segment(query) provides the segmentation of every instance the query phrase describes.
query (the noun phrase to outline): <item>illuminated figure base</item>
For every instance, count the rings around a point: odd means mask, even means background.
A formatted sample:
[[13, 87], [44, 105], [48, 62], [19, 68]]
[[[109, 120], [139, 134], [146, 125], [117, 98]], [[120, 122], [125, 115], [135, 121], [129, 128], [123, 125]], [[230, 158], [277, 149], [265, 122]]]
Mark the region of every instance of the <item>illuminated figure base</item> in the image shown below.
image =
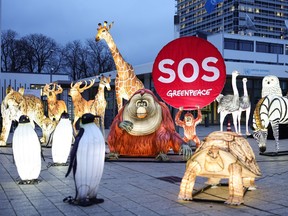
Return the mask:
[[99, 204], [104, 202], [104, 199], [93, 198], [89, 199], [88, 198], [86, 199], [80, 200], [76, 200], [70, 196], [69, 196], [65, 198], [64, 197], [63, 202], [68, 203], [74, 205], [78, 205], [84, 207], [90, 206], [95, 204]]
[[47, 168], [51, 167], [52, 166], [67, 166], [70, 164], [68, 162], [64, 163], [50, 163], [52, 162], [48, 163]]
[[33, 185], [37, 184], [41, 182], [41, 180], [37, 179], [34, 179], [30, 180], [23, 180], [17, 181], [17, 184], [22, 185]]
[[259, 155], [268, 156], [283, 156], [288, 155], [288, 151], [280, 151], [276, 152], [262, 152], [264, 153], [260, 152]]
[[[196, 201], [203, 202], [214, 202], [225, 203], [225, 202], [228, 198], [229, 192], [228, 183], [221, 183], [217, 185], [207, 185], [200, 189], [193, 192], [193, 201], [198, 202]], [[244, 196], [248, 190], [248, 188], [246, 188], [244, 189], [243, 198]]]

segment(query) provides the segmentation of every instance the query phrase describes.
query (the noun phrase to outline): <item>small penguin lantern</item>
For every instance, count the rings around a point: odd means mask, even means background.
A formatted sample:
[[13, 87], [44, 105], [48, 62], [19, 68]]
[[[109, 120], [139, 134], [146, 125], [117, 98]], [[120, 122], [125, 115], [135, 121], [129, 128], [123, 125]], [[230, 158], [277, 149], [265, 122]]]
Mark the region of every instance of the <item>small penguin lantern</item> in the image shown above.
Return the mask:
[[16, 167], [19, 175], [22, 180], [17, 183], [22, 184], [34, 184], [39, 182], [38, 178], [40, 174], [41, 168], [41, 147], [40, 142], [36, 133], [31, 124], [28, 116], [22, 115], [19, 120], [19, 123], [14, 133], [12, 143], [12, 148]]
[[66, 165], [67, 160], [70, 152], [72, 142], [73, 134], [73, 130], [71, 122], [69, 119], [69, 114], [65, 112], [63, 112], [60, 118], [60, 120], [56, 127], [56, 128], [53, 134], [52, 143], [52, 150], [51, 148], [52, 153], [53, 165]]
[[70, 156], [70, 162], [66, 177], [68, 176], [73, 167], [74, 178], [76, 190], [76, 195], [74, 199], [68, 197], [63, 200], [65, 202], [71, 203], [82, 206], [88, 206], [104, 202], [104, 199], [97, 199], [97, 193], [102, 176], [103, 172], [105, 156], [105, 141], [101, 131], [98, 127], [94, 122], [96, 116], [89, 113], [82, 116], [80, 120], [80, 129], [75, 139], [74, 145], [71, 151]]

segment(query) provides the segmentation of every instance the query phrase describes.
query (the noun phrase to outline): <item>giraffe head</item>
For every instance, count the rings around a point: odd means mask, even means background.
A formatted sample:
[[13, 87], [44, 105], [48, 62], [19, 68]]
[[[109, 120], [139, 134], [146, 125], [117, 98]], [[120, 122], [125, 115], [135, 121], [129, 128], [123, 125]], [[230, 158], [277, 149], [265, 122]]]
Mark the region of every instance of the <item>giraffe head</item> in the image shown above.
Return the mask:
[[107, 76], [109, 77], [103, 75], [103, 73], [99, 79], [100, 80], [99, 85], [100, 87], [100, 85], [107, 88], [108, 91], [112, 90], [111, 89], [110, 85], [111, 79], [111, 75]]
[[107, 26], [107, 21], [104, 21], [103, 27], [101, 23], [98, 24], [97, 33], [95, 39], [96, 41], [100, 41], [101, 39], [105, 39], [107, 42], [107, 39], [111, 37], [110, 33], [109, 32], [109, 31], [111, 28], [114, 22], [113, 22], [108, 25]]

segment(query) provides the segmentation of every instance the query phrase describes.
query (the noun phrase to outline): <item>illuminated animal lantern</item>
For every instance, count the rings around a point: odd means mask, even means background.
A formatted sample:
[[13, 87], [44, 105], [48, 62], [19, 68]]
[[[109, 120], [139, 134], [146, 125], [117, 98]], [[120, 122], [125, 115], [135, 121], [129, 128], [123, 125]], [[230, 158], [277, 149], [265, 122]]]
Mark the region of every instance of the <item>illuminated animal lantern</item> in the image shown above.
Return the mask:
[[65, 198], [68, 202], [82, 206], [88, 206], [94, 204], [98, 204], [104, 202], [104, 199], [98, 198], [97, 199], [97, 195], [99, 187], [103, 172], [105, 159], [105, 141], [103, 135], [100, 130], [94, 122], [95, 116], [89, 113], [83, 115], [80, 119], [80, 128], [79, 132], [75, 138], [75, 141], [70, 156], [70, 162], [68, 170], [65, 177], [67, 177], [72, 169], [74, 178], [76, 191], [76, 195], [74, 199]]
[[57, 122], [54, 120], [52, 120], [48, 117], [44, 116], [41, 124], [42, 131], [43, 137], [39, 140], [43, 143], [47, 145], [45, 146], [51, 145], [51, 138], [55, 129], [57, 125]]
[[51, 154], [52, 152], [53, 165], [65, 165], [67, 161], [70, 151], [72, 143], [73, 135], [73, 130], [71, 122], [69, 119], [69, 114], [65, 112], [63, 112], [61, 116], [60, 120], [55, 129], [53, 135], [52, 142], [51, 140], [52, 145]]
[[186, 170], [181, 182], [179, 196], [178, 194], [178, 199], [185, 200], [193, 200], [192, 194], [195, 182], [197, 176], [207, 177], [208, 179], [207, 184], [216, 185], [220, 182], [221, 178], [229, 178], [229, 196], [225, 203], [233, 205], [239, 205], [244, 202], [243, 198], [244, 192], [243, 186], [251, 190], [255, 189], [255, 178], [261, 176], [261, 172], [256, 161], [253, 151], [246, 139], [234, 132], [223, 132], [217, 131], [211, 133], [204, 139], [199, 148], [195, 152], [191, 158], [187, 161]]
[[97, 34], [95, 39], [96, 41], [105, 40], [111, 52], [116, 67], [117, 73], [115, 81], [115, 88], [116, 96], [118, 111], [122, 108], [123, 104], [123, 99], [128, 100], [129, 100], [132, 95], [138, 90], [144, 88], [144, 84], [137, 77], [135, 73], [132, 65], [125, 61], [120, 52], [109, 31], [114, 23], [107, 25], [107, 23], [105, 20], [103, 27], [101, 23], [98, 24]]
[[67, 113], [67, 108], [65, 102], [62, 100], [57, 100], [57, 95], [62, 93], [63, 91], [62, 87], [59, 85], [54, 84], [56, 83], [49, 83], [51, 84], [46, 84], [44, 88], [43, 89], [43, 95], [45, 95], [47, 96], [48, 108], [48, 117], [52, 120], [54, 120], [59, 121], [62, 113], [65, 112]]
[[107, 101], [106, 101], [104, 92], [105, 88], [109, 91], [111, 90], [110, 84], [111, 80], [110, 75], [108, 76], [101, 75], [99, 79], [99, 84], [97, 93], [95, 96], [93, 104], [91, 106], [91, 113], [93, 114], [101, 117], [100, 121], [101, 121], [100, 123], [98, 122], [99, 118], [96, 119], [97, 122], [95, 123], [100, 126], [101, 124], [102, 132], [103, 136], [106, 137], [105, 132], [105, 120], [104, 122], [106, 108], [107, 104]]
[[180, 107], [175, 117], [175, 122], [176, 124], [184, 129], [184, 135], [183, 140], [187, 143], [191, 140], [196, 143], [196, 147], [199, 147], [200, 143], [200, 140], [196, 134], [196, 127], [202, 120], [202, 116], [201, 109], [198, 108], [198, 114], [196, 119], [194, 119], [194, 117], [192, 113], [188, 112], [184, 115], [184, 121], [180, 120], [180, 117], [183, 111], [183, 107]]
[[37, 177], [38, 179], [41, 169], [41, 146], [37, 135], [31, 124], [28, 116], [22, 115], [19, 120], [19, 123], [13, 135], [13, 144], [12, 146], [13, 150], [13, 154], [18, 173], [21, 179], [18, 184], [31, 184], [38, 183]]
[[268, 75], [264, 77], [262, 81], [262, 89], [261, 96], [262, 98], [268, 95], [275, 95], [282, 96], [282, 91], [281, 89], [279, 80], [277, 76], [272, 75]]
[[[8, 137], [11, 126], [12, 121], [19, 121], [20, 116], [24, 115], [28, 116], [34, 129], [34, 122], [43, 130], [43, 122], [46, 118], [44, 114], [44, 108], [41, 100], [37, 97], [33, 95], [23, 95], [24, 91], [23, 88], [19, 89], [19, 92], [15, 91], [10, 87], [7, 90], [7, 94], [2, 102], [1, 106], [1, 110], [3, 121], [2, 132], [0, 136], [0, 145], [5, 145]], [[46, 142], [49, 136], [47, 133], [43, 133], [42, 142]], [[46, 122], [47, 124], [47, 119]]]
[[275, 139], [276, 147], [276, 152], [280, 151], [279, 150], [279, 124], [288, 124], [288, 98], [280, 96], [274, 95], [272, 94], [260, 99], [255, 108], [253, 118], [253, 129], [254, 127], [253, 135], [254, 139], [258, 142], [260, 152], [266, 152], [266, 144], [268, 132], [268, 128], [269, 124], [271, 124], [273, 135]]
[[[135, 92], [126, 105], [122, 108], [114, 119], [111, 126], [107, 141], [111, 153], [117, 156], [119, 155], [130, 156], [160, 156], [157, 158], [165, 160], [167, 159], [167, 152], [172, 148], [175, 153], [179, 152], [181, 149], [181, 145], [183, 141], [178, 133], [176, 133], [174, 124], [168, 108], [164, 103], [159, 101], [151, 91], [147, 89], [142, 89]], [[183, 145], [188, 156], [190, 153], [187, 145]]]
[[[82, 97], [81, 93], [90, 88], [94, 85], [95, 81], [95, 79], [91, 79], [89, 84], [89, 86], [87, 81], [79, 81], [75, 83], [76, 84], [71, 83], [71, 87], [69, 93], [69, 94], [72, 98], [72, 100], [74, 108], [74, 116], [73, 127], [75, 134], [77, 130], [76, 127], [76, 123], [79, 118], [84, 114], [87, 113], [94, 113], [92, 112], [91, 112], [91, 108], [94, 101], [95, 100], [90, 100], [88, 101]], [[84, 83], [84, 87], [83, 85]]]

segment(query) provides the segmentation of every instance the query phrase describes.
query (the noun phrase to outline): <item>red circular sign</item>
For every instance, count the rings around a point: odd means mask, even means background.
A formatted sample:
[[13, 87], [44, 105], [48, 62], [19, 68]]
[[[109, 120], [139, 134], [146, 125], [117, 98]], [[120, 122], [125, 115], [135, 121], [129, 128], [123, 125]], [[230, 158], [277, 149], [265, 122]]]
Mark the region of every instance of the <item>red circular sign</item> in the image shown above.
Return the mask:
[[188, 37], [184, 37], [173, 40], [163, 47], [156, 57], [153, 66], [152, 76], [155, 88], [159, 96], [168, 104], [176, 108], [183, 107], [187, 110], [192, 109], [196, 109], [198, 105], [200, 109], [214, 101], [216, 97], [220, 94], [224, 86], [226, 78], [226, 69], [224, 60], [216, 47], [207, 41], [197, 37], [192, 36]]

